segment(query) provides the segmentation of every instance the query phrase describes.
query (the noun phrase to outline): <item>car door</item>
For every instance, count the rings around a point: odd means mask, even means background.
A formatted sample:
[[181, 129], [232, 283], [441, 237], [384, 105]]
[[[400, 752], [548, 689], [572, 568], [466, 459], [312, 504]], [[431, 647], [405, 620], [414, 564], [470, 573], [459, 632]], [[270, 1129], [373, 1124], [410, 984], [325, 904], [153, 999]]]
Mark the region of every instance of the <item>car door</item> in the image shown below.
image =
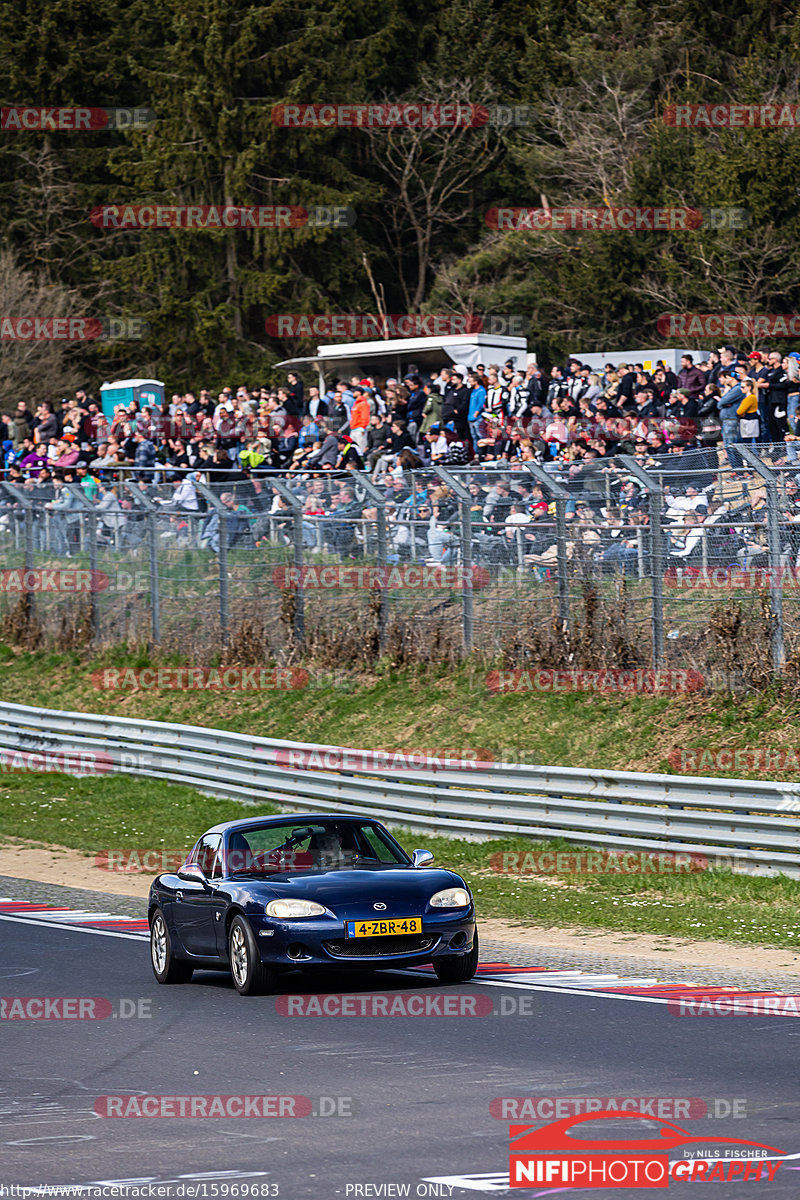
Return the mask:
[[221, 913], [224, 903], [216, 889], [222, 876], [222, 839], [220, 834], [204, 835], [188, 860], [202, 867], [211, 887], [206, 889], [199, 881], [181, 880], [175, 896], [174, 910], [174, 922], [183, 946], [189, 953], [201, 956], [218, 957], [216, 926], [221, 920]]

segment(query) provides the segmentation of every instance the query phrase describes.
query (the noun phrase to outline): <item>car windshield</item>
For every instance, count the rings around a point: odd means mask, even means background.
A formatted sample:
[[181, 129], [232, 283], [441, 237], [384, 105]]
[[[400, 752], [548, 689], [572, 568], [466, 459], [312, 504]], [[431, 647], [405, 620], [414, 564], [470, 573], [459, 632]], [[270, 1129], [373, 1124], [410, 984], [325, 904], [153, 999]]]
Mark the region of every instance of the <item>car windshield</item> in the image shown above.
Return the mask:
[[390, 865], [408, 865], [409, 859], [387, 832], [374, 822], [323, 820], [307, 823], [295, 821], [236, 830], [229, 835], [227, 849], [227, 875], [257, 875], [350, 869], [354, 867], [373, 868]]

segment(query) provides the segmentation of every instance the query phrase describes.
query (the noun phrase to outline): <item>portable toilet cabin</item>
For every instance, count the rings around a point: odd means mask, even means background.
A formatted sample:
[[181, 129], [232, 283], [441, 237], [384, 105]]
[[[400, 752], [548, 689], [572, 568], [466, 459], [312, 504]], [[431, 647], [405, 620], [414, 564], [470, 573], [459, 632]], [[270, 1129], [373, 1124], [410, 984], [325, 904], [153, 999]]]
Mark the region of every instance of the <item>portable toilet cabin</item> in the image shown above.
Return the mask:
[[127, 407], [133, 400], [138, 401], [140, 407], [156, 405], [163, 412], [164, 394], [164, 382], [146, 379], [128, 379], [103, 383], [100, 387], [102, 410], [109, 421], [113, 420], [115, 407], [121, 403]]

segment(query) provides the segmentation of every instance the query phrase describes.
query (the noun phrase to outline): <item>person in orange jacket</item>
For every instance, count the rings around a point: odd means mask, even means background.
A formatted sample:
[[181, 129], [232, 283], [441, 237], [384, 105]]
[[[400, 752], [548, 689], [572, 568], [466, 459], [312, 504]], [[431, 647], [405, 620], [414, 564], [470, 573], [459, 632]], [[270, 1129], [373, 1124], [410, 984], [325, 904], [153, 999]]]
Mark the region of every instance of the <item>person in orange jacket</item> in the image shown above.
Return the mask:
[[350, 410], [350, 436], [357, 446], [362, 455], [366, 453], [366, 435], [372, 413], [369, 396], [366, 392], [362, 391], [356, 394], [356, 398]]

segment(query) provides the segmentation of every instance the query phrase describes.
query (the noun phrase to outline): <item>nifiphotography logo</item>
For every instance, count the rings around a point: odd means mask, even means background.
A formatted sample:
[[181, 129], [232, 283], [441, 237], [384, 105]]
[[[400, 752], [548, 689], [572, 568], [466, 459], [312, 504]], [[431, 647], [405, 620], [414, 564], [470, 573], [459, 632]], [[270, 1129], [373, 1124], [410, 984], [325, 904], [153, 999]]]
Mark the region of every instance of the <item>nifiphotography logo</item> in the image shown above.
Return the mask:
[[[621, 1140], [595, 1140], [587, 1126], [594, 1121], [607, 1120], [653, 1121], [641, 1113], [610, 1110], [569, 1117], [537, 1128], [529, 1125], [510, 1125], [509, 1183], [513, 1187], [589, 1187], [668, 1188], [671, 1182], [773, 1181], [780, 1165], [772, 1156], [783, 1156], [783, 1152], [772, 1146], [741, 1139], [697, 1135], [676, 1125], [660, 1122], [657, 1135]], [[670, 1160], [669, 1150], [683, 1150], [683, 1157]]]

